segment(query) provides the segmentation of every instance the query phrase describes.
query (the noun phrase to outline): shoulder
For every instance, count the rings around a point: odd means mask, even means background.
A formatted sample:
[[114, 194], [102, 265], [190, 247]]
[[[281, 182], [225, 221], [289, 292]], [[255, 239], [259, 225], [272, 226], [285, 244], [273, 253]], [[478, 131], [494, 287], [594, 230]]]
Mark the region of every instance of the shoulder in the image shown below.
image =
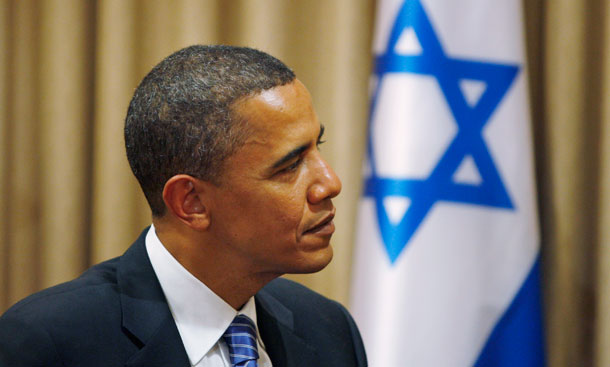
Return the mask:
[[271, 294], [276, 297], [289, 299], [296, 295], [300, 295], [315, 299], [319, 301], [326, 302], [331, 300], [294, 281], [288, 279], [282, 278], [276, 278], [263, 287], [262, 291], [267, 292]]
[[299, 317], [316, 318], [320, 321], [324, 321], [333, 322], [337, 320], [337, 317], [344, 314], [349, 316], [349, 314], [343, 305], [335, 301], [325, 297], [298, 283], [284, 278], [277, 278], [266, 285], [258, 294], [262, 297], [271, 297], [293, 312], [297, 318]]
[[257, 297], [263, 308], [281, 322], [285, 324], [304, 340], [308, 341], [316, 349], [320, 356], [333, 359], [332, 355], [342, 355], [354, 360], [353, 366], [366, 366], [366, 357], [363, 344], [357, 326], [346, 308], [342, 305], [317, 293], [298, 283], [282, 278], [278, 278], [267, 284], [259, 293]]
[[315, 310], [323, 309], [332, 312], [341, 312], [346, 309], [339, 303], [323, 296], [296, 282], [282, 278], [277, 278], [269, 283], [261, 290], [260, 294], [271, 296], [280, 302], [286, 307], [291, 310], [304, 310], [308, 314]]
[[76, 279], [45, 289], [29, 296], [12, 306], [0, 319], [0, 323], [7, 318], [19, 318], [36, 322], [55, 321], [59, 318], [69, 316], [72, 320], [84, 314], [90, 316], [100, 310], [110, 310], [112, 305], [119, 303], [120, 292], [119, 279], [121, 270], [139, 265], [148, 261], [144, 244], [144, 240], [148, 227], [122, 256], [111, 259], [95, 265], [88, 269]]
[[73, 317], [75, 312], [83, 311], [83, 306], [89, 304], [95, 308], [107, 294], [117, 293], [116, 266], [118, 257], [99, 264], [89, 269], [77, 278], [71, 281], [54, 286], [33, 294], [15, 304], [4, 314], [0, 320], [10, 317], [22, 317], [32, 319], [38, 319], [66, 313]]
[[28, 297], [15, 304], [0, 317], [0, 365], [21, 366], [36, 366], [40, 365], [51, 366], [59, 365], [61, 360], [61, 350], [65, 349], [63, 344], [72, 345], [78, 340], [83, 341], [96, 334], [111, 324], [120, 325], [120, 302], [118, 294], [116, 278], [116, 258], [90, 268], [77, 279], [43, 290]]

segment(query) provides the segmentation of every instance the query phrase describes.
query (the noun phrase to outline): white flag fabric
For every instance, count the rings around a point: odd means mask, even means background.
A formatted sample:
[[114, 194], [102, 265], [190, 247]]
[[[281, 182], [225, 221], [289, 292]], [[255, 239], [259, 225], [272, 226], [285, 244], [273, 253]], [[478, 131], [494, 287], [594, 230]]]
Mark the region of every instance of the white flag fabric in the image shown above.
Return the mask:
[[364, 170], [364, 188], [358, 216], [351, 297], [351, 309], [361, 331], [371, 366], [541, 366], [545, 364], [540, 305], [539, 268], [539, 239], [534, 178], [531, 128], [529, 118], [521, 0], [379, 0], [373, 48], [374, 68], [372, 76], [367, 158]]

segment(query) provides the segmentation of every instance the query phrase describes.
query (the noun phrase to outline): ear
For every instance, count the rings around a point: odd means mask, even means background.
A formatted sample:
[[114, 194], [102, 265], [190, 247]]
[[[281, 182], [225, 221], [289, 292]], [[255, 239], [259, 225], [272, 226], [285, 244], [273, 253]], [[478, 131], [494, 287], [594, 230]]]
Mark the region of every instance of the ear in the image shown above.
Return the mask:
[[205, 196], [206, 192], [204, 183], [200, 180], [188, 175], [180, 174], [172, 177], [166, 182], [163, 192], [163, 199], [168, 210], [176, 218], [188, 226], [196, 230], [203, 230], [207, 229], [210, 223], [210, 214], [208, 209], [205, 204]]

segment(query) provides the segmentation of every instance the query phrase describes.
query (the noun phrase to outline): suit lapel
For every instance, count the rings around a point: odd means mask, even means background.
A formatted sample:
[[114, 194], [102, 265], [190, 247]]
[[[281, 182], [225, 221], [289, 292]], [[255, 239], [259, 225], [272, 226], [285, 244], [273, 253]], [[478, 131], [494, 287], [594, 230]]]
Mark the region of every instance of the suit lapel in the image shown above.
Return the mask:
[[132, 357], [126, 365], [131, 367], [144, 366], [150, 367], [173, 366], [190, 366], [188, 358], [172, 316], [145, 249], [145, 238], [147, 231], [146, 229], [121, 258], [118, 267], [117, 280], [120, 292], [123, 328], [135, 345], [141, 348]]
[[257, 313], [257, 324], [267, 352], [274, 366], [297, 367], [305, 367], [318, 365], [320, 361], [319, 357], [314, 348], [310, 345], [297, 334], [294, 329], [294, 318], [293, 313], [282, 304], [274, 297], [263, 289], [255, 296]]
[[179, 366], [190, 367], [189, 361], [173, 319], [171, 315], [163, 320], [158, 328], [142, 348], [126, 363], [126, 367], [154, 367]]

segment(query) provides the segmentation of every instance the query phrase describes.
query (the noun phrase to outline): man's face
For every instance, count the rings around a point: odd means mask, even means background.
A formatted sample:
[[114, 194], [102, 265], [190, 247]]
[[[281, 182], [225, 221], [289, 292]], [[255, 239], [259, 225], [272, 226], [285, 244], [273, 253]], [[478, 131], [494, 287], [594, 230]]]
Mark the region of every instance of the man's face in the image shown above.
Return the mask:
[[341, 191], [341, 183], [335, 173], [318, 151], [322, 130], [312, 105], [309, 93], [300, 81], [296, 80], [290, 84], [270, 89], [236, 104], [235, 111], [244, 118], [252, 132], [244, 145], [228, 158], [218, 187], [212, 188], [211, 229], [216, 242], [224, 246], [235, 259], [235, 264], [248, 267], [251, 272], [273, 274], [315, 272], [325, 267], [332, 259], [332, 249], [328, 244], [334, 229], [333, 219], [335, 210], [331, 200]]

